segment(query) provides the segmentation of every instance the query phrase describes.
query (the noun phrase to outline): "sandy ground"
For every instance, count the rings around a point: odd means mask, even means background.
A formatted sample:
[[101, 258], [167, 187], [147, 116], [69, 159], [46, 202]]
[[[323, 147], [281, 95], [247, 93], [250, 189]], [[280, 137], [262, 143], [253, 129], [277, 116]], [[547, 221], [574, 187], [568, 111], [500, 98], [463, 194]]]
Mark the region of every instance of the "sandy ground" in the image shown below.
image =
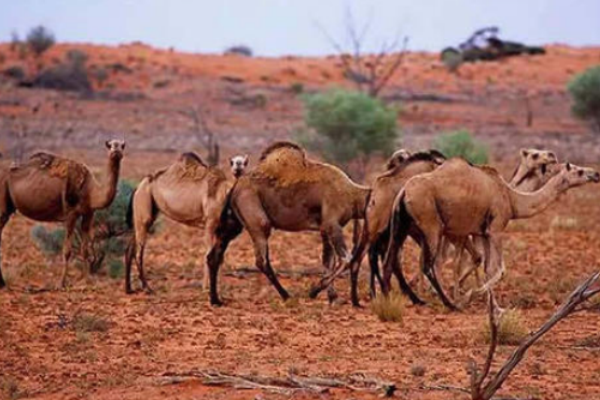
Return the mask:
[[[275, 233], [271, 244], [272, 261], [294, 299], [284, 305], [266, 279], [257, 273], [235, 273], [253, 266], [253, 250], [245, 233], [229, 247], [220, 284], [226, 307], [212, 309], [200, 286], [205, 245], [202, 233], [167, 221], [150, 242], [146, 260], [149, 279], [157, 293], [124, 295], [122, 279], [112, 279], [104, 273], [90, 278], [72, 267], [68, 291], [51, 291], [59, 278], [60, 262], [45, 259], [30, 240], [32, 222], [18, 216], [12, 219], [3, 233], [4, 272], [11, 289], [0, 291], [0, 398], [74, 399], [79, 398], [112, 399], [376, 399], [380, 394], [334, 389], [326, 394], [299, 393], [289, 396], [254, 390], [237, 390], [206, 386], [199, 381], [164, 385], [161, 376], [204, 370], [272, 376], [301, 375], [346, 378], [357, 371], [397, 384], [397, 399], [467, 399], [466, 393], [425, 389], [434, 386], [468, 386], [467, 363], [472, 356], [481, 363], [487, 348], [484, 340], [485, 302], [480, 298], [461, 313], [448, 313], [430, 293], [421, 292], [431, 303], [425, 307], [406, 306], [402, 323], [383, 323], [369, 310], [365, 267], [361, 279], [362, 310], [349, 306], [347, 276], [335, 282], [342, 302], [330, 306], [324, 298], [308, 300], [308, 289], [319, 277], [302, 273], [319, 270], [320, 244], [319, 235]], [[128, 146], [122, 175], [135, 180], [173, 160], [180, 151], [198, 148], [189, 122], [178, 111], [200, 103], [208, 112], [210, 124], [220, 135], [225, 155], [247, 151], [254, 159], [262, 147], [273, 140], [289, 138], [302, 121], [301, 101], [288, 87], [300, 81], [309, 91], [343, 83], [335, 58], [250, 59], [175, 53], [139, 45], [112, 47], [60, 45], [44, 56], [44, 63], [57, 62], [69, 48], [76, 47], [90, 53], [90, 65], [103, 66], [120, 62], [132, 72], [113, 72], [94, 98], [51, 91], [17, 88], [5, 80], [0, 91], [0, 115], [4, 124], [22, 121], [29, 127], [25, 139], [0, 133], [0, 147], [9, 156], [20, 146], [26, 153], [43, 147], [84, 161], [98, 173], [104, 158], [101, 141], [113, 135], [126, 135]], [[575, 73], [600, 62], [599, 48], [577, 49], [556, 46], [544, 58], [526, 57], [496, 63], [465, 66], [457, 77], [445, 72], [433, 54], [410, 54], [404, 71], [397, 76], [385, 96], [402, 98], [403, 111], [399, 118], [404, 134], [404, 145], [410, 148], [426, 147], [439, 131], [467, 127], [489, 146], [495, 163], [507, 177], [515, 162], [517, 148], [539, 146], [555, 149], [560, 158], [597, 165], [600, 146], [587, 127], [570, 116], [565, 84]], [[595, 185], [570, 191], [540, 217], [511, 223], [505, 235], [504, 251], [508, 272], [496, 289], [501, 306], [518, 308], [528, 328], [538, 327], [578, 282], [600, 267], [599, 241], [600, 195]], [[532, 399], [600, 399], [600, 313], [582, 312], [563, 322], [534, 346], [499, 394]], [[102, 324], [99, 331], [86, 332], [75, 322], [85, 315]], [[534, 112], [533, 125], [527, 127], [521, 99], [529, 95]], [[405, 252], [406, 267], [413, 271], [418, 257], [412, 244]], [[266, 95], [264, 106], [247, 105], [247, 97]], [[7, 58], [0, 68], [19, 62], [30, 71], [35, 63]], [[514, 349], [507, 345], [499, 348], [499, 363]], [[422, 100], [427, 93], [445, 97], [448, 101]], [[381, 167], [375, 159], [370, 168], [372, 175]], [[450, 272], [445, 270], [444, 283], [449, 288]], [[38, 104], [41, 109], [34, 115], [30, 109]], [[6, 45], [0, 45], [0, 52], [8, 53]]]

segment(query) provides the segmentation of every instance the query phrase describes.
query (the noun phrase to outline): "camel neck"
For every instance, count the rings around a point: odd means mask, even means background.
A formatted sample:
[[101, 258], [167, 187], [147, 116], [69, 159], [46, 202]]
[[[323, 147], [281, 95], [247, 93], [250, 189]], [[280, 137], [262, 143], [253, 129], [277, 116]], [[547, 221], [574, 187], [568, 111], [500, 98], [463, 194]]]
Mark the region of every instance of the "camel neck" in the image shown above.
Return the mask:
[[121, 159], [117, 158], [109, 157], [106, 170], [102, 182], [94, 181], [91, 197], [91, 209], [102, 209], [108, 207], [112, 202], [116, 194], [120, 168]]
[[526, 193], [516, 190], [510, 189], [510, 197], [513, 213], [513, 219], [528, 218], [534, 216], [543, 211], [556, 200], [559, 195], [567, 189], [562, 183], [564, 178], [559, 174], [550, 179], [547, 184], [537, 191], [530, 193]]
[[523, 181], [525, 179], [529, 172], [527, 168], [524, 163], [521, 162], [517, 168], [516, 172], [514, 174], [509, 183], [510, 188], [517, 188]]
[[367, 187], [359, 185], [355, 185], [354, 196], [354, 218], [363, 219], [365, 216], [366, 208], [368, 200], [371, 190]]

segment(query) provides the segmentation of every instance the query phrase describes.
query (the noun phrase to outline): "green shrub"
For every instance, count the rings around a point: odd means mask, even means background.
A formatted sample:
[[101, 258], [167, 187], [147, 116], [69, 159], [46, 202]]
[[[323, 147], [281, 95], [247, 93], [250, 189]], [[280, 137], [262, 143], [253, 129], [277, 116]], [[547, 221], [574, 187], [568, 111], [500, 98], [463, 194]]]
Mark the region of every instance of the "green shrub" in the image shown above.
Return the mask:
[[443, 63], [447, 70], [452, 73], [456, 73], [462, 64], [463, 62], [463, 58], [461, 53], [455, 49], [451, 48], [448, 48], [443, 50], [441, 57]]
[[299, 82], [295, 82], [290, 85], [290, 91], [295, 94], [302, 94], [304, 91], [304, 87], [303, 83]]
[[[121, 181], [118, 186], [117, 193], [110, 207], [95, 212], [94, 217], [93, 238], [90, 248], [89, 260], [84, 260], [81, 243], [81, 232], [79, 223], [73, 238], [72, 250], [76, 260], [88, 264], [93, 273], [98, 272], [107, 261], [108, 264], [108, 274], [112, 277], [117, 277], [122, 271], [122, 265], [120, 266], [121, 272], [116, 264], [123, 255], [127, 245], [124, 235], [129, 231], [125, 220], [130, 197], [134, 189], [133, 185], [125, 181]], [[65, 232], [63, 228], [48, 230], [43, 226], [35, 225], [31, 233], [35, 244], [44, 254], [50, 257], [56, 256], [61, 252], [65, 236]]]
[[397, 110], [385, 106], [380, 100], [373, 98], [363, 92], [336, 89], [318, 94], [304, 96], [305, 112], [305, 122], [310, 131], [304, 131], [298, 135], [297, 140], [310, 149], [318, 151], [327, 159], [344, 164], [358, 158], [365, 158], [376, 152], [380, 152], [387, 156], [395, 147], [399, 134], [396, 124]]
[[42, 54], [55, 44], [55, 38], [52, 32], [43, 26], [40, 25], [31, 29], [27, 35], [26, 39], [27, 45], [32, 52], [37, 56], [39, 56]]
[[487, 148], [482, 144], [473, 138], [471, 134], [465, 130], [461, 130], [453, 132], [442, 134], [435, 139], [433, 147], [448, 158], [455, 157], [460, 157], [474, 164], [484, 164], [488, 162], [488, 157]]
[[572, 113], [578, 118], [591, 122], [594, 129], [600, 133], [600, 65], [589, 69], [575, 76], [568, 84], [568, 90], [572, 97], [574, 102], [572, 106]]
[[73, 91], [88, 92], [92, 91], [92, 86], [89, 79], [87, 70], [85, 65], [88, 57], [85, 52], [78, 50], [70, 50], [66, 56], [66, 61], [60, 64], [42, 71], [32, 82], [32, 86], [50, 89], [69, 91]]

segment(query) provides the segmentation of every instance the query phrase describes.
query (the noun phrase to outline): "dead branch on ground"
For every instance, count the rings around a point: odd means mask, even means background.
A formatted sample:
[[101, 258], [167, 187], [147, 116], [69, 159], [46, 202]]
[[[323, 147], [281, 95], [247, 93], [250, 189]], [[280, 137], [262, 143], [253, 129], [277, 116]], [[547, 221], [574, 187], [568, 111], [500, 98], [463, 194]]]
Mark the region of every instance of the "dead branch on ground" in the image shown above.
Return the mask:
[[397, 388], [393, 383], [370, 377], [363, 373], [352, 374], [345, 379], [322, 377], [311, 377], [299, 376], [291, 373], [286, 377], [272, 377], [256, 375], [234, 374], [228, 374], [215, 371], [207, 371], [193, 370], [188, 372], [167, 373], [158, 379], [158, 384], [174, 384], [192, 380], [201, 380], [203, 384], [211, 386], [223, 386], [241, 390], [250, 389], [256, 389], [278, 394], [291, 395], [297, 392], [304, 391], [316, 393], [326, 393], [333, 388], [338, 388], [356, 391], [382, 392], [385, 397], [391, 397]]

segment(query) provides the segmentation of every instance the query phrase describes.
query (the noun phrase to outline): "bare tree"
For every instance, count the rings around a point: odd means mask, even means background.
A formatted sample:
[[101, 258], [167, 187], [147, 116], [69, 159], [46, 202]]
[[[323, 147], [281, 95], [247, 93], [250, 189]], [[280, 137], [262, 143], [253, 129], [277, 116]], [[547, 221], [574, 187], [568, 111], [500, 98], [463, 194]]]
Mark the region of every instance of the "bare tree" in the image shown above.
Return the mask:
[[370, 27], [370, 19], [362, 28], [357, 29], [350, 7], [347, 7], [345, 17], [345, 31], [351, 47], [349, 51], [337, 41], [318, 23], [316, 25], [339, 55], [342, 65], [344, 76], [355, 84], [358, 90], [368, 93], [371, 97], [377, 97], [393, 76], [404, 61], [409, 37], [400, 38], [399, 34], [391, 41], [385, 41], [381, 44], [379, 52], [374, 54], [365, 54], [364, 49], [364, 43]]
[[598, 282], [600, 271], [593, 274], [574, 290], [567, 299], [553, 315], [536, 331], [532, 333], [521, 343], [493, 377], [489, 377], [491, 366], [493, 362], [498, 343], [498, 335], [499, 323], [502, 312], [498, 306], [492, 291], [488, 291], [489, 305], [489, 319], [491, 335], [490, 345], [486, 359], [481, 371], [474, 360], [470, 359], [469, 366], [471, 377], [471, 400], [489, 400], [497, 392], [513, 370], [522, 360], [529, 348], [560, 321], [575, 312], [582, 310], [581, 305], [592, 297], [600, 292], [600, 286]]
[[207, 123], [205, 114], [201, 108], [195, 106], [185, 110], [180, 110], [180, 113], [192, 120], [193, 126], [193, 131], [197, 140], [207, 153], [207, 163], [211, 166], [215, 166], [219, 164], [220, 158], [220, 150], [218, 138], [214, 131], [210, 129]]

